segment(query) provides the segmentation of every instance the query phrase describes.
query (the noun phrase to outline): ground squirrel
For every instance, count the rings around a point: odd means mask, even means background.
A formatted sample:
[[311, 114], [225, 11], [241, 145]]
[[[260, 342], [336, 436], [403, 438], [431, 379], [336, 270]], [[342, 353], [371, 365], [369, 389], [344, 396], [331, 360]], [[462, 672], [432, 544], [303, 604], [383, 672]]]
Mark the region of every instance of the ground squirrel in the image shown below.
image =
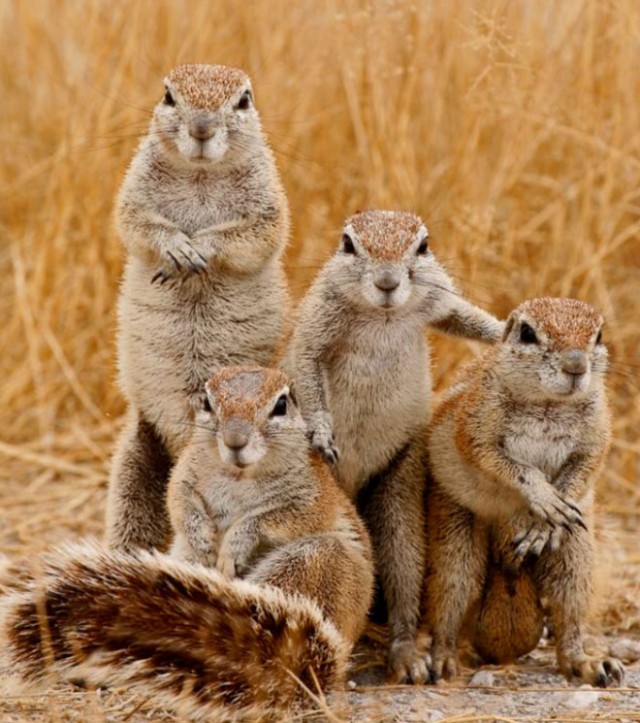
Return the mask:
[[430, 423], [428, 447], [433, 480], [428, 495], [426, 603], [427, 621], [433, 635], [432, 661], [434, 677], [456, 674], [456, 642], [465, 617], [471, 626], [471, 637], [480, 653], [494, 661], [512, 659], [536, 647], [542, 625], [541, 598], [546, 600], [553, 624], [559, 665], [565, 675], [603, 686], [621, 681], [624, 670], [617, 659], [590, 660], [582, 650], [581, 627], [589, 604], [594, 553], [593, 530], [594, 479], [608, 451], [611, 428], [605, 388], [607, 351], [602, 339], [602, 317], [588, 305], [577, 300], [542, 298], [523, 302], [509, 317], [501, 343], [467, 367], [444, 398]]
[[117, 225], [128, 252], [119, 305], [119, 363], [121, 386], [129, 404], [130, 419], [120, 439], [114, 456], [107, 513], [108, 544], [123, 550], [161, 546], [167, 541], [169, 527], [165, 506], [166, 481], [173, 461], [190, 434], [194, 408], [198, 405], [204, 383], [214, 369], [229, 364], [270, 364], [281, 333], [287, 298], [281, 255], [288, 235], [288, 207], [271, 151], [264, 138], [249, 79], [241, 69], [212, 65], [180, 65], [165, 78], [165, 94], [154, 110], [149, 133], [142, 141], [127, 172], [117, 203]]
[[169, 484], [168, 507], [175, 538], [170, 553], [180, 559], [216, 567], [227, 577], [239, 576], [254, 582], [271, 584], [313, 598], [349, 642], [353, 643], [363, 630], [370, 602], [373, 578], [370, 542], [362, 521], [318, 453], [311, 449], [305, 423], [294, 401], [287, 376], [281, 371], [254, 367], [222, 368], [207, 384], [206, 410], [198, 415], [193, 437], [175, 465]]
[[428, 675], [425, 660], [417, 651], [415, 640], [424, 570], [423, 494], [425, 477], [425, 434], [431, 395], [429, 351], [424, 335], [425, 326], [488, 341], [498, 340], [504, 325], [463, 299], [429, 249], [427, 229], [419, 217], [408, 212], [366, 211], [347, 219], [338, 250], [322, 269], [301, 304], [283, 365], [291, 377], [315, 447], [334, 465], [337, 479], [352, 500], [356, 500], [371, 534], [390, 624], [389, 668], [396, 679], [423, 683]]
[[[337, 687], [344, 681], [350, 650], [364, 627], [372, 596], [373, 568], [371, 545], [363, 522], [311, 445], [284, 372], [253, 366], [218, 370], [206, 386], [209, 410], [198, 415], [193, 437], [175, 465], [169, 485], [169, 510], [177, 531], [171, 556], [141, 551], [131, 554], [73, 547], [50, 553], [31, 565], [32, 574], [13, 563], [14, 590], [0, 606], [0, 641], [8, 652], [10, 665], [25, 680], [36, 681], [52, 672], [67, 678], [83, 678], [92, 685], [116, 684], [133, 685], [179, 712], [237, 720], [281, 720], [312, 700], [295, 678], [314, 694]], [[208, 570], [200, 564], [217, 566], [220, 570]]]

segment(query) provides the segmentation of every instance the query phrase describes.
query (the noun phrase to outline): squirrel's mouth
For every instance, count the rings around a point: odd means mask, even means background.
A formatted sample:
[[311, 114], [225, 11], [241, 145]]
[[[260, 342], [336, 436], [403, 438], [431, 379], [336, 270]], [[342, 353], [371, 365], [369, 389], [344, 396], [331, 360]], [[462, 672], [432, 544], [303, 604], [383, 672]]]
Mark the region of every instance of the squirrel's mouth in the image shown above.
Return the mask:
[[251, 466], [251, 462], [246, 462], [238, 458], [237, 458], [232, 461], [232, 465], [237, 468], [241, 470], [243, 470]]
[[555, 390], [555, 394], [560, 397], [567, 398], [579, 395], [585, 392], [588, 385], [587, 376], [586, 374], [571, 374], [569, 379], [566, 379], [566, 386], [561, 389]]
[[197, 164], [202, 165], [210, 164], [215, 162], [220, 159], [214, 159], [205, 155], [204, 154], [204, 150], [201, 148], [198, 154], [188, 156], [188, 160], [192, 162]]

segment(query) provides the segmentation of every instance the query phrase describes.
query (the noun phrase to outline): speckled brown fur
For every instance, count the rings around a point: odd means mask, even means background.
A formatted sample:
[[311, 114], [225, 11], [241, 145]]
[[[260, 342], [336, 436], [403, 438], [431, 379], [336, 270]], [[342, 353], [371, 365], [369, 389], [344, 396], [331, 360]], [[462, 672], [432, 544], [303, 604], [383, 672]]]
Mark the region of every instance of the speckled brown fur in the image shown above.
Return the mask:
[[353, 228], [362, 244], [373, 257], [382, 261], [400, 261], [411, 246], [416, 235], [423, 223], [419, 216], [408, 212], [390, 211], [362, 211], [346, 219], [345, 226]]
[[[244, 367], [227, 367], [222, 369], [210, 378], [206, 385], [207, 391], [218, 400], [218, 406], [222, 419], [234, 416], [240, 416], [248, 420], [255, 421], [256, 415], [279, 390], [291, 384], [284, 372], [274, 369], [265, 374], [264, 368], [256, 366], [246, 366]], [[251, 390], [251, 394], [246, 393], [247, 389]]]
[[[48, 685], [53, 678], [84, 679], [90, 686], [128, 686], [181, 714], [200, 720], [251, 721], [282, 721], [314, 704], [302, 686], [312, 691], [336, 689], [344, 682], [350, 646], [311, 599], [286, 593], [271, 585], [224, 579], [217, 571], [176, 561], [159, 553], [117, 553], [88, 544], [65, 546], [32, 561], [32, 579], [19, 590], [0, 599], [0, 640], [7, 665], [30, 687]], [[285, 588], [296, 585], [296, 566], [273, 581]], [[327, 560], [320, 560], [319, 570], [328, 569]], [[318, 577], [313, 582], [338, 584]]]
[[194, 108], [214, 111], [219, 109], [234, 93], [240, 86], [248, 82], [248, 77], [241, 69], [220, 65], [196, 64], [186, 64], [178, 66], [169, 72], [165, 80], [166, 84], [175, 92], [179, 93], [188, 105]]

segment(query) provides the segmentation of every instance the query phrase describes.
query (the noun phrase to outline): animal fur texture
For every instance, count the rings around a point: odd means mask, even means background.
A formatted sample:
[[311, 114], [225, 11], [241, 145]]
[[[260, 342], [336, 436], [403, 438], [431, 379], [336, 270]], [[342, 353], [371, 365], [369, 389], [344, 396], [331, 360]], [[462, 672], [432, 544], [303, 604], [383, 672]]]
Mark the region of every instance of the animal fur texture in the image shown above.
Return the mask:
[[249, 78], [239, 69], [210, 65], [182, 65], [165, 78], [164, 96], [154, 109], [150, 128], [135, 154], [118, 197], [116, 213], [118, 229], [128, 253], [120, 294], [118, 348], [120, 385], [129, 405], [129, 418], [114, 455], [107, 512], [108, 543], [118, 549], [165, 547], [169, 537], [169, 525], [164, 500], [168, 476], [173, 462], [191, 434], [195, 410], [200, 408], [204, 384], [214, 369], [231, 364], [270, 364], [281, 336], [288, 300], [281, 256], [288, 237], [288, 206], [272, 153], [264, 137]]
[[310, 430], [313, 444], [333, 465], [337, 480], [363, 516], [372, 537], [378, 572], [389, 613], [391, 636], [389, 663], [393, 678], [421, 683], [427, 679], [427, 668], [415, 642], [424, 569], [423, 495], [426, 465], [425, 432], [430, 413], [431, 383], [429, 348], [424, 335], [426, 327], [490, 342], [499, 339], [504, 324], [464, 299], [429, 249], [428, 229], [417, 215], [396, 211], [366, 211], [346, 220], [338, 249], [320, 272], [301, 303], [284, 362]]
[[134, 554], [108, 551], [95, 544], [68, 545], [41, 556], [24, 567], [20, 585], [0, 599], [0, 638], [5, 664], [26, 684], [38, 687], [55, 679], [82, 678], [91, 686], [126, 685], [181, 714], [208, 720], [281, 720], [312, 704], [312, 697], [342, 685], [351, 647], [311, 600], [270, 587], [241, 580], [227, 580], [215, 570], [175, 560], [163, 554], [140, 551]]
[[332, 476], [328, 466], [310, 446], [307, 429], [293, 397], [288, 377], [280, 370], [255, 367], [228, 367], [217, 371], [207, 383], [207, 410], [199, 413], [191, 441], [180, 456], [169, 481], [168, 507], [175, 538], [170, 552], [175, 557], [217, 568], [227, 577], [239, 576], [258, 584], [271, 585], [312, 599], [348, 642], [353, 645], [364, 629], [373, 591], [373, 562], [369, 536], [355, 509]]
[[562, 672], [600, 686], [617, 685], [623, 678], [623, 667], [617, 659], [592, 660], [584, 654], [581, 631], [591, 598], [594, 561], [594, 484], [609, 447], [611, 428], [605, 386], [607, 350], [602, 338], [602, 318], [591, 306], [576, 300], [543, 298], [524, 302], [509, 316], [502, 342], [465, 368], [436, 411], [429, 430], [429, 451], [433, 480], [427, 502], [428, 556], [426, 583], [427, 620], [433, 635], [433, 673], [436, 678], [456, 674], [456, 643], [464, 619], [471, 613], [472, 640], [487, 660], [504, 662], [535, 648], [541, 628], [540, 600], [547, 601], [556, 639], [558, 662]]

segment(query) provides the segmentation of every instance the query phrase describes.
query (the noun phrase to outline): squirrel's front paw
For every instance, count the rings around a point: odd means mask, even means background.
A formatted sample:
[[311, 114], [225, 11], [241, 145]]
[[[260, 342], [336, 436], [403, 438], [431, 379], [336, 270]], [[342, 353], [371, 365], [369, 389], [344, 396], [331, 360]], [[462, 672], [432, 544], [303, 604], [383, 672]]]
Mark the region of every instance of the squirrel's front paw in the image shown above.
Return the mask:
[[547, 523], [532, 519], [529, 524], [524, 525], [517, 531], [512, 540], [512, 549], [509, 557], [506, 561], [511, 568], [518, 568], [527, 556], [539, 557], [546, 548], [556, 552], [559, 548], [565, 529], [562, 525], [554, 527]]
[[182, 272], [186, 271], [197, 274], [202, 273], [207, 267], [207, 260], [191, 243], [186, 234], [178, 233], [174, 235], [159, 248], [159, 254], [164, 263], [152, 279], [152, 283], [158, 280], [162, 283]]
[[312, 421], [310, 435], [312, 447], [321, 454], [328, 463], [335, 465], [339, 461], [340, 453], [333, 436], [332, 423], [330, 416], [326, 413], [318, 413]]
[[570, 532], [575, 524], [587, 531], [587, 528], [582, 516], [581, 510], [571, 502], [565, 499], [554, 489], [550, 487], [548, 492], [543, 496], [537, 497], [530, 501], [530, 508], [535, 517], [553, 527], [562, 527]]
[[392, 643], [389, 651], [388, 660], [389, 675], [394, 683], [424, 684], [428, 681], [430, 676], [427, 663], [427, 659], [424, 655], [420, 655], [414, 640], [399, 640]]
[[319, 452], [328, 463], [334, 465], [338, 462], [340, 454], [333, 437], [332, 433], [314, 432], [312, 436], [312, 445], [315, 450]]

